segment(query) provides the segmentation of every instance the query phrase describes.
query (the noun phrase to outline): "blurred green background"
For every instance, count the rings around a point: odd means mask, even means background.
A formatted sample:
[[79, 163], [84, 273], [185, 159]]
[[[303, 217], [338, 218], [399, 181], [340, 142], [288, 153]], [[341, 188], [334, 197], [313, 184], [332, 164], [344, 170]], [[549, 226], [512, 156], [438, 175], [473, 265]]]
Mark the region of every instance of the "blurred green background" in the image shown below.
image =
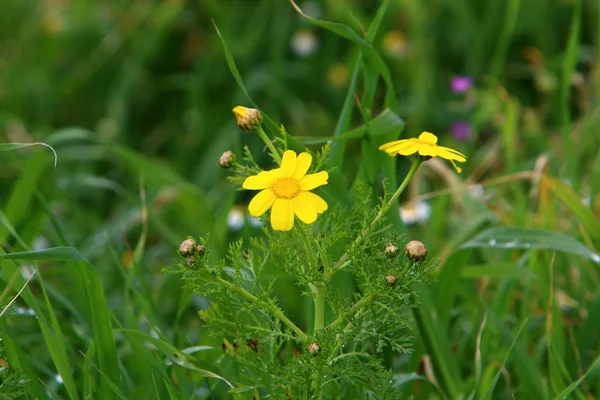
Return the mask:
[[[391, 102], [384, 82], [369, 87], [369, 65], [357, 63], [359, 46], [334, 32], [310, 23], [287, 0], [6, 0], [0, 4], [0, 135], [3, 143], [50, 143], [59, 156], [54, 168], [51, 152], [41, 146], [0, 153], [0, 242], [6, 254], [56, 246], [75, 246], [93, 267], [84, 267], [72, 253], [34, 263], [2, 260], [2, 301], [6, 305], [36, 266], [40, 272], [0, 322], [8, 370], [24, 369], [30, 398], [227, 398], [225, 383], [207, 376], [209, 371], [228, 376], [232, 371], [221, 363], [220, 338], [207, 338], [195, 312], [209, 303], [182, 290], [180, 280], [161, 274], [161, 268], [174, 262], [174, 250], [187, 235], [211, 234], [213, 255], [222, 255], [230, 240], [262, 234], [243, 206], [252, 194], [237, 191], [218, 164], [218, 157], [229, 148], [240, 156], [243, 145], [249, 146], [260, 165], [268, 165], [267, 155], [258, 137], [238, 130], [231, 109], [238, 104], [251, 105], [236, 83], [214, 24], [227, 44], [251, 97], [275, 122], [284, 124], [289, 134], [308, 137], [334, 135], [345, 100], [373, 96], [366, 117], [377, 115], [388, 107], [406, 122], [403, 138], [418, 135], [424, 129], [438, 135], [441, 144], [458, 149], [469, 157], [460, 176], [449, 165], [428, 161], [401, 200], [405, 231], [427, 244], [432, 255], [443, 260], [434, 277], [439, 283], [422, 293], [424, 307], [436, 307], [436, 316], [417, 316], [414, 353], [389, 363], [402, 381], [419, 372], [427, 382], [439, 382], [441, 392], [454, 399], [458, 393], [474, 393], [473, 398], [554, 398], [587, 372], [586, 379], [573, 387], [572, 398], [600, 397], [597, 371], [591, 369], [600, 345], [596, 322], [600, 316], [598, 245], [600, 242], [600, 7], [597, 0], [330, 0], [297, 2], [308, 16], [344, 24], [363, 37], [382, 4], [387, 6], [376, 35], [369, 39], [389, 70], [395, 92]], [[349, 187], [376, 153], [367, 153], [362, 140], [349, 141], [340, 164], [340, 181]], [[282, 291], [281, 303], [295, 320], [303, 321], [307, 305], [291, 282]], [[407, 392], [419, 398], [438, 396], [437, 383], [407, 384]], [[218, 350], [192, 349], [189, 358], [176, 367], [172, 352], [206, 343]], [[365, 118], [355, 107], [347, 130], [363, 124]], [[398, 171], [408, 169], [408, 160], [398, 160]], [[504, 369], [497, 385], [494, 379], [502, 364]]]

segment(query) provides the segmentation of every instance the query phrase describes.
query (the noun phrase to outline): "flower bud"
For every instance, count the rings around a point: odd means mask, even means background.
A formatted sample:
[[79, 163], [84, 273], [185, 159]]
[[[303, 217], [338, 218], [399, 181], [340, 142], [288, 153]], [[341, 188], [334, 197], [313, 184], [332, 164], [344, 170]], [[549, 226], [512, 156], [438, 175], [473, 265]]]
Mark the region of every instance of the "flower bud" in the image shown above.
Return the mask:
[[405, 249], [405, 253], [408, 258], [414, 261], [420, 261], [425, 259], [427, 255], [427, 249], [425, 245], [421, 242], [416, 240], [412, 240], [406, 244]]
[[385, 278], [386, 281], [389, 286], [393, 286], [395, 285], [397, 281], [397, 277], [395, 275], [391, 274], [389, 276], [388, 274]]
[[196, 244], [194, 240], [192, 239], [186, 239], [180, 244], [179, 249], [179, 254], [184, 257], [190, 256], [194, 254], [196, 250]]
[[219, 163], [220, 167], [226, 169], [230, 168], [233, 164], [235, 160], [235, 156], [233, 152], [231, 150], [227, 150], [221, 155], [219, 159]]
[[206, 252], [206, 248], [202, 245], [198, 245], [196, 249], [199, 256], [203, 256]]
[[313, 342], [309, 344], [307, 349], [310, 354], [315, 354], [315, 355], [319, 353], [321, 349], [320, 348], [319, 344], [317, 342]]
[[186, 260], [186, 265], [188, 268], [192, 268], [195, 267], [196, 262], [196, 258], [194, 257], [188, 257]]
[[399, 250], [397, 246], [396, 247], [392, 242], [388, 243], [385, 249], [385, 254], [391, 258], [397, 255], [398, 251]]
[[248, 132], [253, 131], [261, 125], [262, 121], [262, 116], [261, 112], [257, 109], [252, 108], [248, 108], [241, 106], [236, 106], [232, 110], [235, 115], [238, 127], [242, 130]]

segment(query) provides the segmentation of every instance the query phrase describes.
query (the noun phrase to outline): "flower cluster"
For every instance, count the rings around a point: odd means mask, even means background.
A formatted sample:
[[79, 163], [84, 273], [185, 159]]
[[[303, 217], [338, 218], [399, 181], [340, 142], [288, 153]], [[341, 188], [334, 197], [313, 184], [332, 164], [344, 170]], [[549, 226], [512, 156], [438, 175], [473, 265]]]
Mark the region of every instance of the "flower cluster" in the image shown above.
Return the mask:
[[[316, 221], [317, 217], [328, 209], [327, 203], [319, 196], [310, 191], [326, 184], [329, 176], [326, 170], [311, 174], [307, 174], [312, 162], [311, 153], [303, 152], [298, 155], [293, 150], [286, 150], [280, 160], [277, 150], [272, 147], [272, 143], [267, 138], [266, 143], [271, 150], [275, 160], [280, 162], [279, 168], [267, 171], [262, 171], [256, 175], [248, 176], [244, 181], [242, 187], [248, 190], [261, 190], [251, 201], [248, 207], [249, 214], [254, 217], [259, 217], [271, 210], [270, 216], [271, 226], [274, 230], [287, 231], [293, 229], [295, 217], [306, 224], [310, 224]], [[449, 160], [458, 172], [462, 171], [454, 162], [466, 162], [465, 155], [453, 149], [437, 145], [438, 138], [430, 132], [422, 132], [418, 138], [405, 139], [386, 143], [378, 148], [391, 156], [398, 155], [409, 156], [416, 153], [424, 158], [439, 157]], [[259, 110], [240, 106], [236, 106], [233, 110], [239, 127], [245, 131], [257, 130], [259, 134], [265, 134], [260, 127], [262, 116]], [[227, 153], [228, 157], [233, 159], [233, 154]]]

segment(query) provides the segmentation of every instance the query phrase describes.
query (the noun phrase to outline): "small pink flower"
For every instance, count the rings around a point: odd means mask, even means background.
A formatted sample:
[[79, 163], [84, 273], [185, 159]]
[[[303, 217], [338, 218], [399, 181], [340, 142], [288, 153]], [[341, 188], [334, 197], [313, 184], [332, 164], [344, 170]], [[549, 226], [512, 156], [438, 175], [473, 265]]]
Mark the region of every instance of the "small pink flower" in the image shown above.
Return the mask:
[[473, 131], [472, 127], [468, 122], [464, 121], [455, 121], [450, 125], [449, 130], [450, 133], [453, 138], [458, 141], [467, 141], [471, 139], [473, 135]]
[[451, 79], [450, 86], [451, 90], [455, 93], [463, 93], [469, 91], [473, 86], [473, 78], [470, 76], [456, 76]]

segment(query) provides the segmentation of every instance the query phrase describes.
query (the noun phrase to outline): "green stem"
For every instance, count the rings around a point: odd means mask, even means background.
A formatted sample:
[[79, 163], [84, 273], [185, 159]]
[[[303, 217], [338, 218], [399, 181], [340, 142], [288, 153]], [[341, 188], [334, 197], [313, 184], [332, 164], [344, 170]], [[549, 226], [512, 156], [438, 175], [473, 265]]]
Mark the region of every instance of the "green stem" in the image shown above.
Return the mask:
[[277, 162], [280, 166], [282, 161], [281, 157], [278, 152], [275, 148], [272, 142], [267, 135], [263, 129], [262, 126], [259, 125], [256, 131], [259, 136], [270, 150], [272, 158]]
[[315, 284], [311, 284], [311, 289], [314, 295], [315, 308], [314, 329], [315, 336], [318, 331], [324, 327], [325, 306], [326, 294], [327, 287], [324, 284], [320, 285]]
[[[313, 292], [314, 298], [315, 315], [314, 316], [314, 329], [313, 333], [316, 334], [316, 332], [324, 327], [325, 306], [326, 292], [327, 288], [325, 283], [317, 283], [319, 282], [310, 284], [311, 291]], [[304, 225], [300, 225], [299, 228], [307, 256], [311, 267], [314, 268], [319, 268], [318, 261], [311, 245], [309, 236]]]
[[310, 239], [306, 230], [306, 226], [300, 223], [299, 228], [301, 236], [306, 253], [310, 264], [314, 268], [318, 268], [318, 261], [310, 242]]
[[367, 304], [372, 301], [376, 299], [378, 293], [374, 293], [370, 295], [365, 297], [360, 300], [354, 304], [354, 306], [350, 308], [347, 312], [341, 315], [327, 327], [330, 329], [335, 329], [347, 319], [355, 314]]
[[278, 319], [285, 325], [293, 331], [301, 340], [306, 341], [308, 337], [297, 325], [284, 315], [281, 309], [275, 305], [270, 303], [265, 303], [255, 296], [244, 289], [220, 277], [216, 277], [217, 281], [227, 287], [228, 289], [237, 293], [248, 300], [255, 303], [260, 303], [270, 311], [272, 315]]
[[[419, 166], [423, 161], [423, 157], [417, 156], [405, 178], [386, 204], [381, 208], [373, 220], [361, 233], [356, 239], [351, 246], [351, 248], [360, 244], [364, 239], [370, 230], [374, 228], [396, 201], [406, 188], [408, 184], [416, 172]], [[326, 280], [330, 279], [332, 274], [348, 261], [348, 252], [347, 250], [326, 275]]]

